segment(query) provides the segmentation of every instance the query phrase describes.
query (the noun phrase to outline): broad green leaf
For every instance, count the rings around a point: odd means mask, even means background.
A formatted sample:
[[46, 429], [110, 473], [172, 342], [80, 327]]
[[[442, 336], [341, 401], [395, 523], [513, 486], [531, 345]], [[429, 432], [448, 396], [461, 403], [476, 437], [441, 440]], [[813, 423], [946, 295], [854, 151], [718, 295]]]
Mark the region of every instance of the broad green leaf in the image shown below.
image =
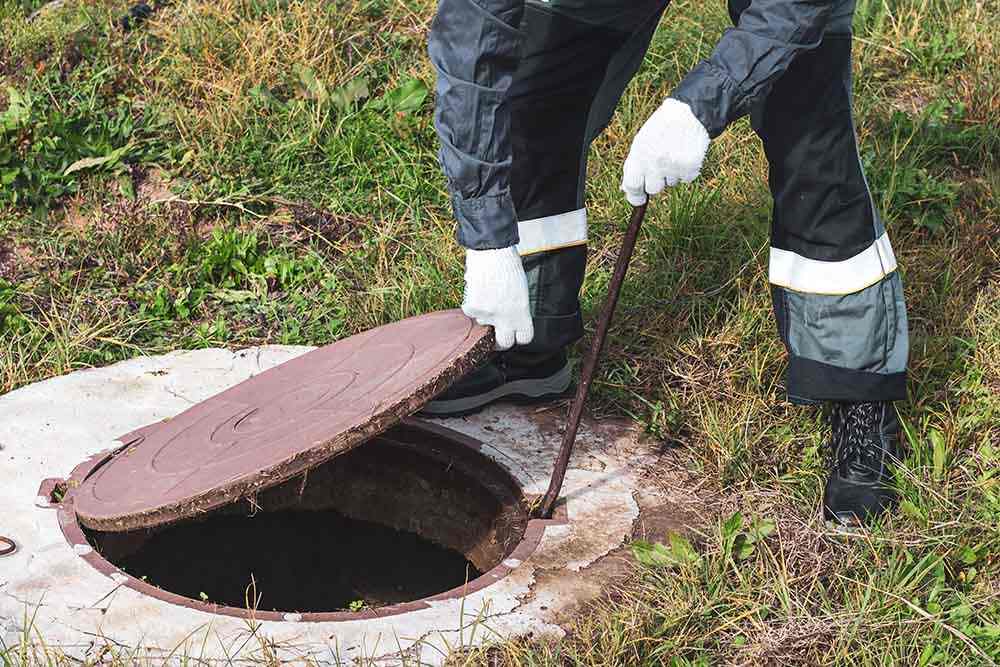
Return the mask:
[[743, 518], [741, 512], [736, 512], [723, 522], [721, 529], [721, 541], [724, 558], [727, 558], [733, 555], [733, 549], [736, 539], [740, 534], [743, 523]]
[[98, 157], [85, 158], [78, 160], [67, 167], [63, 174], [65, 176], [82, 170], [89, 169], [117, 162], [127, 150], [129, 146], [124, 146], [110, 152], [104, 156]]
[[85, 158], [78, 160], [67, 167], [63, 175], [66, 176], [79, 171], [104, 165], [115, 158], [111, 155], [99, 157]]
[[963, 563], [967, 565], [973, 565], [979, 560], [979, 556], [977, 550], [965, 546], [960, 549], [960, 558]]
[[991, 462], [995, 461], [997, 457], [997, 453], [993, 446], [987, 441], [980, 446], [979, 452], [980, 456], [987, 462]]
[[421, 79], [415, 78], [409, 78], [398, 87], [384, 95], [379, 101], [378, 108], [386, 108], [392, 111], [402, 113], [410, 113], [419, 109], [426, 99], [429, 93], [429, 89]]
[[911, 501], [907, 499], [902, 501], [899, 506], [902, 513], [912, 519], [922, 522], [926, 522], [926, 516], [924, 512]]
[[125, 171], [119, 175], [117, 179], [122, 195], [128, 199], [135, 201], [136, 195], [131, 175], [126, 171]]
[[651, 567], [668, 567], [674, 564], [664, 546], [658, 543], [650, 543], [642, 540], [638, 540], [632, 543], [632, 551], [637, 560], [642, 564]]
[[736, 537], [733, 546], [733, 558], [736, 560], [744, 560], [752, 556], [756, 548], [753, 543], [746, 534], [741, 534]]
[[755, 543], [760, 541], [772, 534], [775, 530], [776, 526], [774, 521], [770, 519], [755, 519], [748, 529], [748, 538]]
[[7, 109], [0, 113], [0, 128], [4, 129], [13, 130], [18, 128], [28, 123], [30, 116], [30, 98], [25, 94], [23, 95], [13, 87], [7, 86], [7, 92], [8, 104]]
[[326, 102], [330, 97], [325, 84], [316, 74], [313, 69], [306, 67], [300, 67], [296, 69], [301, 86], [300, 93], [306, 98], [313, 99], [322, 104]]
[[741, 512], [736, 512], [729, 517], [723, 524], [723, 534], [727, 537], [731, 537], [737, 534], [742, 527], [743, 523], [743, 518]]
[[933, 466], [933, 475], [935, 479], [939, 480], [943, 478], [947, 464], [947, 449], [944, 437], [941, 432], [935, 429], [930, 432], [930, 439], [932, 444]]
[[671, 551], [676, 559], [682, 563], [694, 563], [700, 560], [700, 556], [687, 539], [678, 533], [671, 532], [667, 535]]
[[669, 546], [661, 543], [652, 543], [640, 540], [632, 543], [633, 554], [640, 563], [649, 567], [676, 567], [696, 563], [700, 560], [700, 556], [694, 549], [686, 538], [676, 533], [668, 533], [668, 540]]
[[360, 77], [349, 82], [343, 86], [333, 91], [330, 95], [330, 99], [337, 109], [344, 110], [370, 95], [368, 84], [366, 78]]

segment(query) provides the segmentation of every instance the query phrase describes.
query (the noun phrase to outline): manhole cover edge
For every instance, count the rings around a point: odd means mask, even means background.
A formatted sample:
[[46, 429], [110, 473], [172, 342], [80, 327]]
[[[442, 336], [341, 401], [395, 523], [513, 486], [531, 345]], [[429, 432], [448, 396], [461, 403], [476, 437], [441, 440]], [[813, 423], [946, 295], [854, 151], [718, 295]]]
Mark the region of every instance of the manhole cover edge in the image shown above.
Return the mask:
[[[469, 349], [447, 364], [410, 394], [389, 405], [378, 418], [348, 429], [320, 445], [301, 452], [264, 471], [255, 472], [178, 502], [167, 504], [149, 510], [113, 515], [90, 516], [74, 509], [79, 522], [86, 528], [106, 532], [122, 532], [163, 526], [202, 514], [253, 496], [260, 491], [278, 485], [362, 444], [417, 412], [432, 398], [445, 390], [448, 386], [483, 362], [494, 349], [495, 341], [491, 328], [485, 335], [482, 327], [474, 326], [470, 337], [480, 333]], [[344, 443], [352, 440], [353, 444], [343, 448]]]

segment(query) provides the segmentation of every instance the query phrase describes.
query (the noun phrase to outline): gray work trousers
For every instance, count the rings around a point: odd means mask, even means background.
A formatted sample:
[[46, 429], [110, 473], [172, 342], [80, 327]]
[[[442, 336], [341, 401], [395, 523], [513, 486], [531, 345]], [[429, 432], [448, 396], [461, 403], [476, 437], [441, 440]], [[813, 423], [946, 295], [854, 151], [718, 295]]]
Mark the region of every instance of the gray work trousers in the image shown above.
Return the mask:
[[[778, 331], [790, 354], [787, 382], [788, 397], [797, 403], [905, 399], [908, 334], [905, 302], [893, 252], [871, 196], [859, 158], [851, 104], [851, 22], [854, 0], [845, 0], [831, 18], [820, 46], [799, 56], [752, 111], [752, 122], [768, 157], [774, 206], [769, 274]], [[585, 175], [588, 147], [610, 121], [621, 95], [640, 65], [666, 5], [662, 0], [641, 2], [622, 0], [628, 12], [611, 12], [606, 1], [593, 10], [582, 0], [528, 1], [522, 24], [526, 37], [523, 54], [509, 92], [512, 149], [511, 190], [517, 212], [521, 254], [528, 277], [536, 334], [528, 352], [556, 351], [581, 338], [583, 330], [578, 298], [586, 265]], [[729, 9], [735, 23], [750, 0], [730, 0]]]

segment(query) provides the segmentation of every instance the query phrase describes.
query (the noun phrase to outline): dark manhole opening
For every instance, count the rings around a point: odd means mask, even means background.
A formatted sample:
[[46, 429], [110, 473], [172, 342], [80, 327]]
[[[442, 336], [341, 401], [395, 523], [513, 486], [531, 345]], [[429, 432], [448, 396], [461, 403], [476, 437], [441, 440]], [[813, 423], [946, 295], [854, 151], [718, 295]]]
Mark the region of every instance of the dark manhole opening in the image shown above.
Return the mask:
[[355, 520], [334, 511], [281, 511], [253, 517], [220, 516], [162, 531], [134, 553], [117, 563], [124, 572], [182, 596], [232, 607], [251, 607], [274, 611], [350, 609], [385, 606], [419, 599], [463, 585], [481, 574], [465, 556], [408, 531], [401, 531], [372, 522]]
[[417, 600], [463, 587], [504, 561], [524, 537], [528, 517], [521, 493], [513, 478], [462, 437], [412, 421], [300, 476], [245, 500], [198, 517], [156, 529], [111, 533], [84, 529], [87, 538], [103, 558], [133, 577], [185, 598], [234, 608], [284, 612], [315, 613], [379, 608]]

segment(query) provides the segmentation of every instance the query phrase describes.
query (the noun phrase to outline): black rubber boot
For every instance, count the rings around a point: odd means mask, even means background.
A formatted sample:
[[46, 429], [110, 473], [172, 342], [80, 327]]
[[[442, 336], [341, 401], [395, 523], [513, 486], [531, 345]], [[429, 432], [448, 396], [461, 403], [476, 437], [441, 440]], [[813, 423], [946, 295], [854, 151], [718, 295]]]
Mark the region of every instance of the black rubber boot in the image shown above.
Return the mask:
[[421, 413], [425, 416], [440, 417], [461, 416], [477, 412], [488, 405], [501, 400], [516, 403], [533, 403], [549, 401], [567, 397], [572, 383], [571, 367], [564, 350], [554, 354], [540, 355], [514, 351], [497, 353], [485, 364], [479, 367], [458, 381], [444, 393], [425, 406]]
[[898, 462], [901, 457], [900, 430], [898, 417], [892, 402], [860, 402], [856, 403], [833, 403], [831, 418], [832, 431], [830, 475], [824, 491], [824, 512], [826, 519], [845, 526], [858, 526], [895, 507], [896, 495], [893, 485], [893, 474], [890, 466]]

